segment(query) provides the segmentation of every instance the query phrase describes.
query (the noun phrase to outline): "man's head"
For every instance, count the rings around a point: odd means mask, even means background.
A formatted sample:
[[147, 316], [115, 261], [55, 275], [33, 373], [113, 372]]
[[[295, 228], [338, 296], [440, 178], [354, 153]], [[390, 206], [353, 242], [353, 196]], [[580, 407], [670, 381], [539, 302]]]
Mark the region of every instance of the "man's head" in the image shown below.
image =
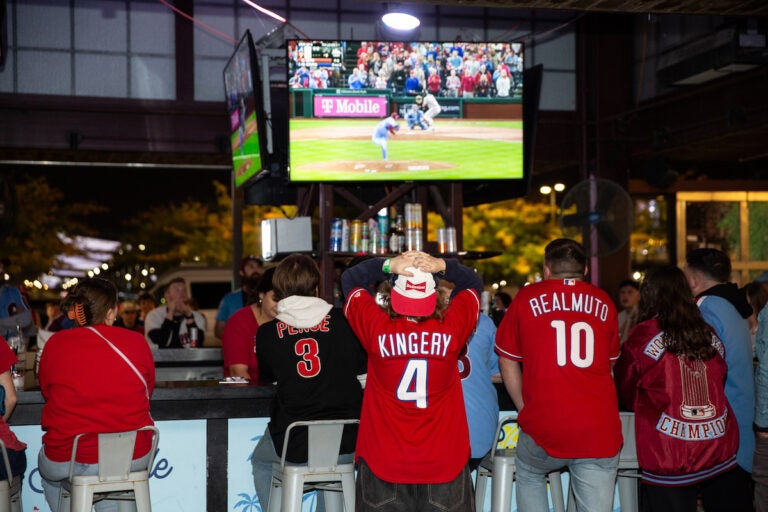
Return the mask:
[[421, 95], [417, 95], [415, 98], [415, 102], [417, 105], [421, 105], [423, 102], [423, 98]]
[[639, 292], [640, 284], [636, 281], [629, 279], [619, 282], [619, 302], [621, 307], [625, 310], [630, 310], [634, 308], [639, 304], [640, 296]]
[[551, 241], [545, 248], [544, 267], [544, 275], [545, 279], [584, 279], [587, 269], [587, 259], [586, 252], [583, 246], [574, 240], [565, 238], [562, 238]]
[[187, 288], [186, 280], [181, 277], [176, 277], [170, 281], [164, 292], [164, 297], [167, 302], [178, 301], [185, 301], [189, 300], [189, 294]]
[[685, 274], [694, 296], [698, 295], [709, 288], [717, 284], [727, 283], [730, 279], [732, 269], [729, 257], [722, 251], [712, 248], [698, 248], [688, 253], [686, 257], [686, 264], [684, 270]]
[[279, 301], [291, 296], [308, 296], [312, 297], [317, 296], [321, 275], [316, 262], [309, 256], [302, 254], [292, 254], [279, 263], [272, 278], [275, 300]]
[[240, 275], [245, 278], [249, 278], [255, 275], [262, 275], [264, 268], [264, 261], [260, 258], [254, 255], [248, 255], [241, 259], [240, 266]]
[[391, 296], [391, 306], [397, 314], [410, 317], [429, 317], [434, 313], [437, 302], [437, 283], [433, 274], [424, 272], [414, 267], [409, 267], [405, 270], [412, 272], [412, 276], [401, 275], [397, 276], [392, 287]]

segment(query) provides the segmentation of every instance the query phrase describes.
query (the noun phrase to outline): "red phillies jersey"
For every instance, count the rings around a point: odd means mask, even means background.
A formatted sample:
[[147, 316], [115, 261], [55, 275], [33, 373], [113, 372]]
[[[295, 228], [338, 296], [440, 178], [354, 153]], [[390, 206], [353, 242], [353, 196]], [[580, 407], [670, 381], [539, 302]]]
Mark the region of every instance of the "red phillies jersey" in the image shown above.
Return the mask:
[[452, 481], [467, 463], [470, 455], [469, 436], [460, 378], [457, 368], [459, 354], [476, 326], [479, 310], [479, 298], [474, 290], [461, 291], [451, 301], [442, 321], [431, 319], [417, 323], [402, 316], [393, 319], [375, 303], [374, 298], [361, 287], [349, 292], [345, 312], [350, 324], [368, 353], [368, 370], [355, 455], [363, 458], [378, 478], [394, 483], [442, 483]]
[[500, 356], [522, 363], [522, 393], [524, 406], [518, 417], [520, 426], [551, 456], [559, 458], [600, 458], [615, 456], [622, 443], [621, 427], [615, 386], [611, 374], [611, 365], [619, 356], [619, 347], [617, 312], [610, 297], [603, 290], [583, 281], [567, 279], [563, 280], [545, 280], [522, 288], [514, 298], [497, 331], [496, 349]]

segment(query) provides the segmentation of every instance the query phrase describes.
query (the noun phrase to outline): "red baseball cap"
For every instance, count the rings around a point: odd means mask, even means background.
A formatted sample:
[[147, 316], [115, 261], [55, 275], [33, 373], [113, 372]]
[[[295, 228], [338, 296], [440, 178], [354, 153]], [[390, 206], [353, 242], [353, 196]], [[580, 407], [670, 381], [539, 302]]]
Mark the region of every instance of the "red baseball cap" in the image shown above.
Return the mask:
[[401, 275], [397, 277], [391, 292], [391, 305], [394, 311], [400, 315], [414, 317], [426, 317], [432, 315], [435, 310], [437, 298], [436, 281], [433, 275], [409, 266], [406, 270], [412, 273], [412, 276]]

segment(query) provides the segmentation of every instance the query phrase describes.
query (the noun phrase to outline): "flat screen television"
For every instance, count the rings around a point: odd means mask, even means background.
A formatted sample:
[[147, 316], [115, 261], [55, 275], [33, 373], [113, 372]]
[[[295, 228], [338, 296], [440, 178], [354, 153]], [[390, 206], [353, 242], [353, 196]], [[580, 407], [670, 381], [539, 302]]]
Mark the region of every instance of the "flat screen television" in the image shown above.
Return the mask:
[[527, 183], [529, 171], [525, 166], [523, 101], [526, 90], [523, 81], [523, 44], [514, 42], [423, 42], [324, 40], [288, 40], [287, 45], [287, 75], [289, 95], [289, 139], [288, 143], [289, 177], [291, 183], [312, 182], [366, 183], [385, 182], [511, 182]]
[[229, 118], [233, 168], [236, 186], [241, 186], [254, 176], [265, 170], [266, 132], [263, 111], [263, 96], [257, 55], [251, 34], [248, 29], [236, 47], [223, 72], [227, 111]]

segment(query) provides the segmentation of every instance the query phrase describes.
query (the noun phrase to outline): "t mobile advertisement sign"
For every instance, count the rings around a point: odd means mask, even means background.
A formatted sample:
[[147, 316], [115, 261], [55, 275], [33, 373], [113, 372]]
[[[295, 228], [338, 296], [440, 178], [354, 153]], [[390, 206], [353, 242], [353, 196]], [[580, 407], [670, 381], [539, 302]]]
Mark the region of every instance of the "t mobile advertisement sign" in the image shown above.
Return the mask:
[[388, 115], [387, 108], [387, 98], [384, 96], [334, 96], [318, 95], [314, 97], [314, 117], [369, 117], [380, 118]]

